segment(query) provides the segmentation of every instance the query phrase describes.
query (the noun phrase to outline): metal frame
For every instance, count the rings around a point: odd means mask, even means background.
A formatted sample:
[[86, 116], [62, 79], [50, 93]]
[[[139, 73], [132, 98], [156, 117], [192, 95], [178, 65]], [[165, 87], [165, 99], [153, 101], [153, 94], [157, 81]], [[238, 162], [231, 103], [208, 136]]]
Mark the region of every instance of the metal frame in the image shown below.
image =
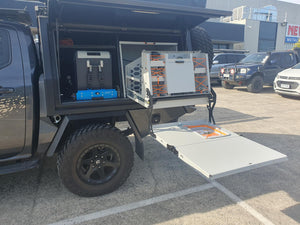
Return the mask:
[[157, 46], [161, 45], [166, 46], [175, 46], [177, 51], [178, 49], [178, 43], [159, 42], [143, 42], [125, 41], [120, 41], [119, 44], [120, 54], [122, 78], [122, 83], [124, 88], [123, 91], [124, 97], [127, 97], [126, 89], [127, 89], [125, 80], [126, 76], [124, 69], [123, 58], [122, 44], [123, 45], [146, 45], [144, 46], [151, 45], [149, 46], [153, 45]]
[[[208, 103], [211, 96], [211, 89], [208, 68], [208, 59], [206, 54], [198, 52], [184, 51], [180, 52], [180, 54], [186, 54], [190, 57], [186, 60], [194, 65], [190, 65], [195, 66], [197, 63], [194, 62], [194, 57], [205, 58], [205, 66], [199, 63], [200, 67], [194, 67], [193, 68], [193, 72], [196, 76], [196, 74], [201, 74], [205, 73], [207, 78], [205, 85], [207, 85], [207, 93], [201, 93], [197, 92], [197, 81], [194, 80], [195, 78], [193, 77], [193, 83], [194, 90], [191, 90], [191, 93], [176, 94], [174, 95], [169, 94], [166, 96], [153, 96], [152, 89], [152, 77], [150, 68], [158, 66], [164, 66], [167, 70], [167, 61], [164, 62], [160, 61], [150, 61], [150, 57], [151, 51], [142, 51], [142, 71], [141, 78], [140, 82], [142, 86], [142, 93], [138, 93], [133, 90], [129, 90], [133, 95], [128, 97], [142, 105], [146, 108], [150, 107], [150, 99], [153, 100], [153, 108], [156, 109], [175, 107], [189, 105]], [[156, 51], [165, 57], [175, 53], [177, 54], [177, 52], [167, 51]], [[165, 76], [167, 80], [168, 78], [167, 73]], [[180, 85], [180, 81], [178, 81], [178, 85]], [[149, 93], [146, 91], [149, 90]]]

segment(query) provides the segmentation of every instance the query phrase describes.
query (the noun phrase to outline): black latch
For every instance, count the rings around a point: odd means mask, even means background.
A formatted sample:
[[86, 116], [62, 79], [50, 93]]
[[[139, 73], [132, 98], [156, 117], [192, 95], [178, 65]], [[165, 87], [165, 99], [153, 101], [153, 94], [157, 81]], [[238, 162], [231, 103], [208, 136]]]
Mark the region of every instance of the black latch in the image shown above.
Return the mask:
[[177, 156], [178, 156], [178, 152], [174, 146], [167, 144], [167, 149]]

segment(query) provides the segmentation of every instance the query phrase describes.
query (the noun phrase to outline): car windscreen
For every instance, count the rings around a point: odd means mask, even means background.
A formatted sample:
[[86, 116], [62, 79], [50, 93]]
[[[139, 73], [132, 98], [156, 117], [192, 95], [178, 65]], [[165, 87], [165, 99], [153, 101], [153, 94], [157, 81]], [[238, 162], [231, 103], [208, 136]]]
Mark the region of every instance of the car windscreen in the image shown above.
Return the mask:
[[298, 64], [297, 64], [291, 69], [300, 69], [300, 63]]
[[241, 63], [264, 63], [268, 57], [268, 54], [266, 53], [254, 53], [256, 54], [251, 54], [246, 57], [239, 62]]

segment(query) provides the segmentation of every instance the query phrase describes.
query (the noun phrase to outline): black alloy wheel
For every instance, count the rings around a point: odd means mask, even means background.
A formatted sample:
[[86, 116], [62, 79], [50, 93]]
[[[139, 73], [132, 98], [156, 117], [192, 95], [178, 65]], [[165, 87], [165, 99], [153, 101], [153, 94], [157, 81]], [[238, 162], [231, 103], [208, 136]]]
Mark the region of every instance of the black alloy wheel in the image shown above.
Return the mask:
[[58, 173], [63, 184], [71, 192], [80, 196], [89, 197], [97, 196], [109, 193], [115, 190], [123, 184], [129, 176], [133, 165], [134, 158], [132, 145], [128, 139], [117, 128], [106, 125], [96, 124], [92, 125], [87, 125], [71, 134], [63, 146], [58, 155], [57, 163]]
[[117, 150], [112, 146], [104, 144], [100, 144], [91, 147], [85, 150], [81, 155], [78, 160], [77, 165], [77, 171], [81, 180], [89, 184], [102, 184], [110, 180], [117, 172], [120, 167], [120, 157]]

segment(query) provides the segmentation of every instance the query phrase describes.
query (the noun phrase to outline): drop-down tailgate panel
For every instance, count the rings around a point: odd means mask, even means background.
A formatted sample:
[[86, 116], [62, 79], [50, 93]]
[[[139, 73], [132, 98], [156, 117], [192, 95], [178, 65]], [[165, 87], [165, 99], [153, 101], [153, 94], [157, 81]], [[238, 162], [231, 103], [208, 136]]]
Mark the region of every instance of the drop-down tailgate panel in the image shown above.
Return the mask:
[[215, 179], [229, 175], [276, 163], [287, 160], [287, 156], [267, 147], [219, 127], [203, 121], [194, 121], [190, 122], [174, 123], [153, 126], [153, 130], [157, 141], [173, 152], [186, 163], [210, 179]]

